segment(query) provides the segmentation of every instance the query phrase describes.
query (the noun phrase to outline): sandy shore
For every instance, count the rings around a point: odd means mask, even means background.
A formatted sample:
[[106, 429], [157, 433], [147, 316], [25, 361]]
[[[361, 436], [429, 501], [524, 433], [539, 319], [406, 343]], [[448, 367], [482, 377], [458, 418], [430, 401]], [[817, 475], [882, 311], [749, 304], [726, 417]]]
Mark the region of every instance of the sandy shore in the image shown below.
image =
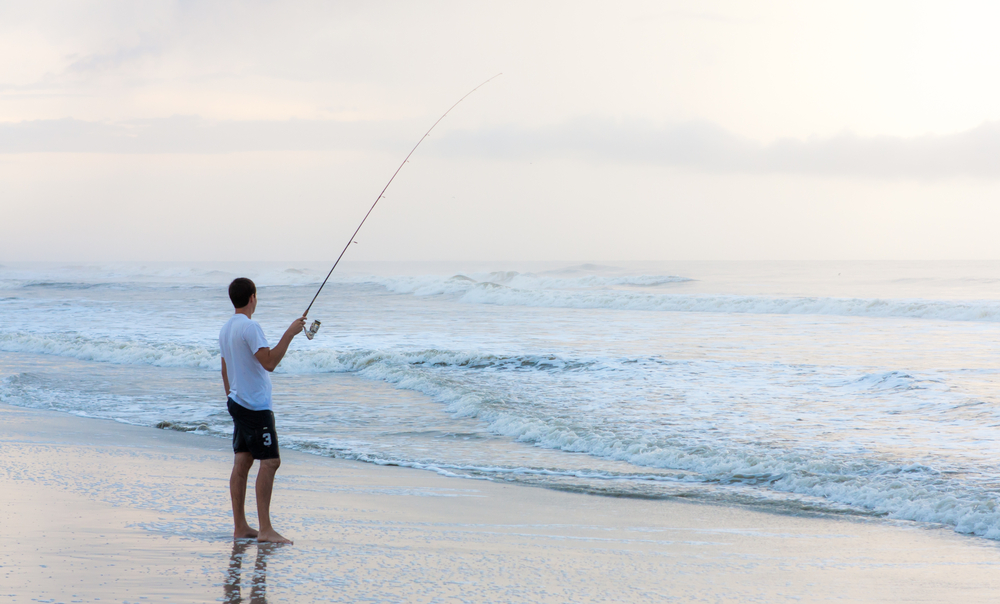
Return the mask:
[[297, 542], [283, 547], [232, 542], [227, 490], [231, 456], [228, 442], [220, 439], [0, 405], [3, 470], [0, 474], [0, 599], [12, 602], [206, 602], [330, 602], [575, 602], [658, 601], [759, 602], [806, 601], [897, 602], [994, 602], [1000, 589], [1000, 543], [958, 536], [949, 530], [887, 525], [881, 522], [786, 516], [682, 502], [604, 498], [486, 482], [445, 478], [428, 472], [334, 460], [285, 450], [273, 505], [276, 528]]

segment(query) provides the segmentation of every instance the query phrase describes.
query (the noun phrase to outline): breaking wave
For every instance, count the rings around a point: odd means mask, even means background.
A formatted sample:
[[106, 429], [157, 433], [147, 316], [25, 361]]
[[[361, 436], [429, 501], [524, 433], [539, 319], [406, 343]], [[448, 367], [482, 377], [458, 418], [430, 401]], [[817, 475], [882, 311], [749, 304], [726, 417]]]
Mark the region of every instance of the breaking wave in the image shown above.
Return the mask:
[[685, 277], [669, 275], [610, 276], [590, 275], [569, 277], [541, 275], [511, 271], [499, 271], [485, 274], [457, 274], [450, 277], [444, 277], [432, 275], [381, 277], [369, 276], [352, 278], [346, 281], [351, 283], [379, 285], [392, 292], [424, 296], [465, 293], [478, 288], [502, 286], [532, 291], [557, 289], [570, 291], [629, 287], [655, 287], [693, 281]]
[[[224, 287], [234, 278], [247, 275], [260, 286], [313, 286], [322, 282], [328, 271], [327, 265], [314, 263], [292, 266], [222, 264], [204, 267], [125, 263], [105, 265], [57, 265], [33, 268], [4, 268], [0, 273], [0, 287], [10, 289], [25, 288], [88, 289], [96, 287], [173, 286], [194, 287]], [[689, 278], [670, 275], [614, 275], [605, 273], [620, 271], [611, 267], [584, 265], [537, 274], [507, 271], [446, 275], [397, 276], [351, 275], [340, 272], [332, 275], [331, 283], [376, 284], [401, 293], [451, 293], [462, 291], [462, 285], [470, 286], [483, 281], [529, 288], [653, 287], [689, 281]]]
[[90, 361], [106, 362], [120, 364], [136, 364], [166, 367], [187, 367], [207, 369], [216, 369], [221, 366], [220, 357], [217, 351], [210, 351], [194, 345], [188, 345], [121, 340], [88, 338], [81, 336], [59, 336], [32, 334], [7, 333], [0, 333], [0, 350], [8, 352], [23, 352], [55, 355]]
[[912, 318], [953, 321], [1000, 322], [1000, 302], [986, 300], [978, 301], [953, 301], [908, 299], [793, 297], [788, 298], [757, 296], [661, 294], [636, 291], [605, 290], [585, 291], [545, 290], [526, 290], [494, 284], [481, 284], [466, 290], [460, 300], [468, 303], [513, 306], [683, 312], [847, 316], [881, 318]]

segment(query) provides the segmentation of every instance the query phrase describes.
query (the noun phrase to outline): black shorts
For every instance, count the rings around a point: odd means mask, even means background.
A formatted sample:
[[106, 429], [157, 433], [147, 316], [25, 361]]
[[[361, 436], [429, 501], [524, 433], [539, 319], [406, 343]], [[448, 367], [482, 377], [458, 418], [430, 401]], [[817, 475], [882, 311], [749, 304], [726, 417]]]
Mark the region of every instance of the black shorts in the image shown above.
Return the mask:
[[252, 454], [253, 459], [260, 460], [279, 458], [278, 442], [275, 426], [274, 413], [269, 410], [256, 411], [247, 409], [229, 398], [227, 402], [228, 410], [234, 421], [233, 444], [234, 453], [248, 452]]

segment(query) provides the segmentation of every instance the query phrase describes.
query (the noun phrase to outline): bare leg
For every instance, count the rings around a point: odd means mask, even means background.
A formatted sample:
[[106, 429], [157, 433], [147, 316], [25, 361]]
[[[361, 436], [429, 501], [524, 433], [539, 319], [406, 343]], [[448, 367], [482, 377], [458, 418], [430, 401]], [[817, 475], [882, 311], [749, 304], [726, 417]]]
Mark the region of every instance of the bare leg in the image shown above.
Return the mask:
[[259, 542], [267, 542], [291, 544], [294, 542], [283, 537], [274, 530], [270, 522], [269, 509], [275, 473], [280, 465], [280, 458], [261, 460], [256, 482], [256, 497], [260, 530], [257, 538]]
[[245, 515], [245, 498], [248, 473], [253, 464], [252, 454], [245, 452], [235, 453], [234, 465], [230, 480], [230, 486], [234, 524], [234, 539], [251, 538], [256, 538], [259, 533], [248, 525]]

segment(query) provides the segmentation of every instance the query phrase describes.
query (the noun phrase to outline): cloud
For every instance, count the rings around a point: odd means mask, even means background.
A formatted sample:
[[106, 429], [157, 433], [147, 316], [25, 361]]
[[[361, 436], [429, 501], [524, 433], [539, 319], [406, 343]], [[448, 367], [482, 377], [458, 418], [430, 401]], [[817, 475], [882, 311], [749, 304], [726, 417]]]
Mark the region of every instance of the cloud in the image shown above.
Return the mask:
[[732, 17], [715, 12], [675, 10], [667, 10], [653, 13], [647, 13], [634, 17], [632, 21], [643, 22], [655, 22], [667, 20], [695, 20], [722, 23], [743, 23], [748, 22], [748, 19]]
[[909, 138], [883, 136], [861, 137], [847, 133], [830, 138], [782, 139], [766, 144], [735, 135], [711, 123], [695, 122], [662, 127], [639, 121], [617, 121], [600, 118], [579, 118], [559, 125], [532, 129], [502, 127], [476, 131], [452, 132], [445, 134], [442, 146], [449, 155], [478, 155], [508, 159], [528, 159], [546, 157], [573, 157], [591, 161], [683, 167], [716, 172], [809, 174], [833, 176], [884, 178], [942, 178], [960, 176], [1000, 178], [1000, 122], [988, 122], [965, 132]]
[[[711, 123], [694, 122], [662, 127], [639, 121], [618, 121], [600, 118], [579, 118], [556, 125], [536, 128], [505, 126], [474, 130], [447, 130], [436, 132], [434, 146], [423, 151], [449, 157], [473, 157], [503, 160], [524, 160], [563, 157], [592, 162], [675, 167], [719, 173], [779, 173], [851, 177], [928, 179], [967, 176], [991, 179], [1000, 178], [1000, 122], [987, 122], [963, 133], [906, 138], [894, 137], [862, 137], [847, 133], [829, 138], [781, 139], [765, 144], [735, 135]], [[327, 120], [263, 120], [255, 121], [209, 120], [193, 116], [105, 123], [69, 119], [30, 121], [0, 124], [0, 153], [70, 152], [93, 153], [228, 153], [246, 151], [313, 151], [343, 149], [404, 149], [422, 132], [421, 124], [385, 121], [351, 122]]]
[[66, 68], [66, 72], [76, 74], [90, 74], [116, 70], [127, 64], [159, 56], [164, 51], [158, 44], [144, 43], [135, 46], [121, 47], [105, 53], [95, 53], [80, 57], [73, 57], [70, 63]]
[[0, 153], [35, 153], [58, 152], [123, 154], [148, 153], [214, 154], [253, 151], [313, 151], [343, 149], [378, 148], [393, 143], [396, 133], [389, 122], [370, 123], [323, 120], [271, 120], [249, 121], [208, 120], [196, 116], [177, 116], [168, 118], [139, 120], [117, 123], [92, 122], [73, 119], [39, 120], [0, 124]]

